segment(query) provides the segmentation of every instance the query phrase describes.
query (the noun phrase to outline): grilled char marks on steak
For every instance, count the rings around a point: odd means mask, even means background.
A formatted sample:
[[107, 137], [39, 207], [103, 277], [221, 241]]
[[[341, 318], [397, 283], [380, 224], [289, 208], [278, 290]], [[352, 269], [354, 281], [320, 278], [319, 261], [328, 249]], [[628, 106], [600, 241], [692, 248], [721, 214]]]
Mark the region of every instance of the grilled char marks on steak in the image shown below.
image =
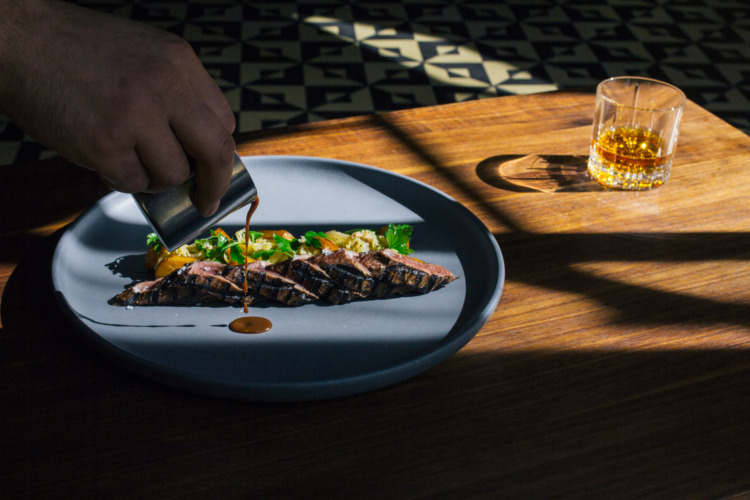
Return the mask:
[[244, 266], [233, 266], [211, 261], [197, 261], [189, 263], [164, 278], [135, 284], [109, 301], [114, 305], [189, 305], [201, 302], [220, 301], [232, 304], [250, 303], [265, 299], [291, 306], [296, 306], [322, 299], [334, 305], [358, 300], [410, 293], [428, 293], [444, 286], [457, 278], [442, 266], [426, 263], [389, 249], [362, 253], [341, 249], [336, 251], [312, 256], [298, 256], [290, 260], [269, 265], [259, 261], [249, 263], [247, 271], [248, 295], [243, 294]]
[[359, 253], [341, 249], [331, 253], [299, 257], [269, 267], [311, 290], [323, 299], [333, 304], [343, 303], [372, 297], [380, 298], [392, 295], [410, 293], [429, 293], [455, 280], [455, 276], [443, 267], [425, 263], [390, 249]]
[[[247, 268], [248, 292], [289, 306], [297, 306], [318, 300], [318, 296], [306, 288], [295, 281], [291, 280], [269, 268], [262, 261], [256, 261], [248, 264]], [[244, 266], [235, 266], [241, 270]]]
[[351, 292], [351, 300], [358, 298], [364, 298], [369, 296], [374, 284], [374, 282], [367, 268], [360, 263], [360, 254], [347, 249], [340, 249], [330, 253], [324, 253], [316, 255], [311, 258], [314, 264], [318, 265], [338, 286], [344, 290]]
[[314, 301], [319, 298], [296, 283], [272, 271], [265, 269], [263, 262], [253, 262], [248, 265], [248, 296], [244, 295], [244, 266], [233, 266], [211, 261], [194, 261], [158, 280], [135, 284], [109, 301], [112, 305], [192, 305], [200, 302], [219, 301], [233, 304], [252, 303], [264, 298], [280, 302], [286, 305], [295, 306]]
[[[317, 263], [317, 256], [297, 256], [292, 259], [271, 265], [269, 268], [296, 282], [329, 303], [337, 304], [365, 298], [367, 296], [355, 290], [346, 288], [346, 279], [336, 280]], [[339, 276], [340, 272], [333, 275]]]
[[238, 278], [236, 270], [217, 262], [205, 261], [197, 261], [188, 264], [164, 277], [153, 281], [137, 283], [109, 301], [116, 305], [192, 305], [200, 302], [219, 301], [236, 304], [243, 303], [244, 295], [241, 280], [238, 286], [234, 281]]
[[374, 284], [370, 296], [378, 298], [397, 294], [414, 293], [426, 294], [442, 287], [455, 280], [455, 276], [446, 269], [440, 266], [423, 262], [408, 256], [403, 255], [394, 250], [388, 249], [379, 251], [362, 254], [360, 263], [367, 268], [374, 280]]

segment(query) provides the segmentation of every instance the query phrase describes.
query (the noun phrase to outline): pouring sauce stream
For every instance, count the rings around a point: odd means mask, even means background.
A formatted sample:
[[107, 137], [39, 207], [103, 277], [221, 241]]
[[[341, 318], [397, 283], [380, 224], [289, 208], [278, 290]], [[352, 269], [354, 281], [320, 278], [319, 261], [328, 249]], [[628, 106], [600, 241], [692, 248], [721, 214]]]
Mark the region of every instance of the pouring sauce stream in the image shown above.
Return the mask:
[[[272, 325], [271, 321], [265, 318], [259, 317], [242, 317], [234, 320], [230, 323], [229, 327], [233, 332], [252, 334], [265, 332], [271, 329]], [[248, 293], [248, 284], [247, 273], [248, 269], [249, 235], [250, 221], [259, 204], [259, 198], [257, 195], [251, 204], [246, 217], [245, 232], [245, 246], [244, 273], [244, 277], [243, 290], [246, 297]], [[244, 312], [246, 315], [249, 311], [247, 301], [243, 305]]]
[[[246, 218], [244, 241], [245, 245], [244, 274], [244, 281], [243, 290], [246, 297], [248, 290], [248, 283], [247, 278], [248, 262], [249, 240], [249, 231], [251, 219], [259, 204], [259, 198], [257, 195], [252, 202], [248, 211]], [[244, 312], [248, 314], [248, 307], [246, 302], [244, 305]]]

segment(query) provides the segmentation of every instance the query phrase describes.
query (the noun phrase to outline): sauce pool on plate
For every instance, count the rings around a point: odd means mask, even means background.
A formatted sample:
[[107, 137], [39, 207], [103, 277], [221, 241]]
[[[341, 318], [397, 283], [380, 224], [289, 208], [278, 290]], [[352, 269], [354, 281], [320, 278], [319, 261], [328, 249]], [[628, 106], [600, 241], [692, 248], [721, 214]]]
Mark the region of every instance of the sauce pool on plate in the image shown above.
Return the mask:
[[251, 316], [246, 316], [235, 319], [229, 324], [229, 329], [237, 333], [250, 334], [257, 334], [269, 331], [272, 327], [272, 322], [266, 318]]

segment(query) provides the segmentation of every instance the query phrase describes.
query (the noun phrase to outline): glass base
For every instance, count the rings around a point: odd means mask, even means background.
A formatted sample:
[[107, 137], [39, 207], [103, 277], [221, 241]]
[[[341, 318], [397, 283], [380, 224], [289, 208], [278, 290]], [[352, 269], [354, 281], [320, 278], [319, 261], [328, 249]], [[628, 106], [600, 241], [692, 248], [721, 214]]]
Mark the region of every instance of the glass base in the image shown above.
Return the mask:
[[589, 156], [587, 169], [590, 176], [602, 186], [613, 189], [634, 191], [649, 190], [660, 186], [666, 182], [669, 178], [672, 163], [671, 159], [663, 164], [652, 168], [647, 171], [642, 169], [634, 170], [629, 170], [622, 168], [615, 164], [608, 162], [595, 153], [592, 148]]

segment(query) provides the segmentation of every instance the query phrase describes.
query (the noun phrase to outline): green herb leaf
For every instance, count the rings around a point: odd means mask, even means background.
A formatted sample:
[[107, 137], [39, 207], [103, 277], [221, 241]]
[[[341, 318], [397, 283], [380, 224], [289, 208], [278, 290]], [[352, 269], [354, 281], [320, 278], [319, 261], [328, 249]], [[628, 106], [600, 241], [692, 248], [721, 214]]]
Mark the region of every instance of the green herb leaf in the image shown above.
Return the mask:
[[328, 238], [326, 234], [322, 232], [307, 231], [304, 236], [305, 240], [305, 244], [313, 248], [322, 249], [322, 243], [320, 238], [326, 239]]
[[404, 255], [408, 255], [414, 252], [409, 247], [412, 231], [413, 230], [412, 226], [406, 224], [396, 225], [390, 223], [385, 232], [385, 237], [389, 248], [393, 249]]
[[248, 239], [249, 243], [255, 243], [255, 242], [263, 237], [263, 233], [256, 231], [249, 231], [248, 234]]
[[230, 252], [230, 258], [234, 261], [240, 263], [244, 263], [244, 256], [239, 247], [239, 243], [226, 237], [226, 236], [211, 229], [211, 234], [208, 238], [196, 239], [194, 243], [197, 249], [204, 253], [207, 259], [220, 262], [225, 262], [225, 255], [228, 249]]
[[153, 248], [157, 253], [160, 253], [163, 246], [159, 238], [156, 233], [149, 233], [146, 238], [147, 238], [147, 247]]
[[238, 244], [235, 243], [229, 246], [230, 253], [230, 257], [232, 261], [238, 264], [245, 264], [245, 257], [244, 253], [241, 248]]
[[299, 241], [294, 239], [294, 242], [288, 240], [278, 235], [273, 235], [274, 239], [277, 245], [278, 251], [290, 257], [294, 257], [296, 252], [294, 247], [293, 249], [293, 243]]

